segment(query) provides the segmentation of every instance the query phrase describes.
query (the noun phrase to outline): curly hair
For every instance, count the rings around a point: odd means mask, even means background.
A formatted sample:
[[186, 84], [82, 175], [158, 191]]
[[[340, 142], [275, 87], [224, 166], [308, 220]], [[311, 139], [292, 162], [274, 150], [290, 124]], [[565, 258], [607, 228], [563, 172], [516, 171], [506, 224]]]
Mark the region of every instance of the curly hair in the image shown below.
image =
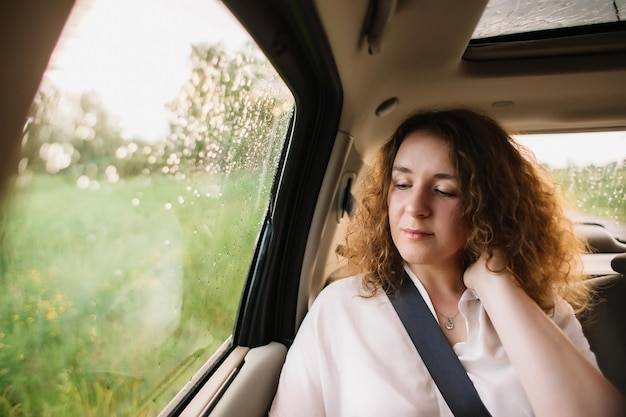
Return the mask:
[[586, 286], [578, 284], [583, 280], [580, 255], [585, 247], [574, 233], [571, 221], [566, 217], [558, 190], [547, 174], [534, 160], [531, 153], [513, 140], [496, 121], [485, 115], [466, 109], [451, 109], [415, 113], [406, 119], [379, 151], [374, 167], [364, 181], [355, 214], [349, 226], [344, 244], [338, 252], [347, 259], [350, 270], [363, 274], [364, 289], [372, 296], [380, 289], [388, 293], [397, 292], [402, 282], [404, 262], [393, 242], [389, 224], [387, 198], [391, 182], [392, 166], [397, 152], [404, 139], [413, 132], [420, 131], [434, 135], [447, 142], [451, 150], [450, 158], [459, 179], [462, 220], [468, 227], [469, 235], [460, 256], [464, 269], [485, 253], [490, 258], [497, 249], [507, 259], [507, 268], [526, 292], [545, 312], [554, 307], [555, 296], [560, 296], [581, 311], [589, 299]]

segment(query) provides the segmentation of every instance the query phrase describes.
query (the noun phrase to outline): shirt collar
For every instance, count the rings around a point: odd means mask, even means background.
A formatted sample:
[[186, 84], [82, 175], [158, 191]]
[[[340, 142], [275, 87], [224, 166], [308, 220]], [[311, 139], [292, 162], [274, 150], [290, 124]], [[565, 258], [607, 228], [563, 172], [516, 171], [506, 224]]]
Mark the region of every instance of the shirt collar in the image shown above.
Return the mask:
[[[408, 265], [409, 264], [404, 263], [404, 269], [409, 277], [417, 288], [431, 310], [431, 311], [435, 316], [434, 308], [431, 301], [429, 296], [425, 288], [417, 276], [413, 272]], [[459, 301], [459, 304], [466, 301], [479, 300], [479, 298], [476, 293], [472, 289], [466, 288]]]

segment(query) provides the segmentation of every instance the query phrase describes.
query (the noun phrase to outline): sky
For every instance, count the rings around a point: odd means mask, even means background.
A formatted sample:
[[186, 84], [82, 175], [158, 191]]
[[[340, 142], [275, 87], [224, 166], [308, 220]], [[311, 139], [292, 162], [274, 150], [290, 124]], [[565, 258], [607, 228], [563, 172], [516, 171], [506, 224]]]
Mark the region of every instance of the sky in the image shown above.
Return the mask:
[[539, 162], [547, 163], [553, 168], [563, 168], [571, 164], [578, 166], [593, 164], [600, 166], [613, 162], [621, 162], [626, 160], [626, 131], [618, 132], [582, 133], [542, 135], [528, 135], [516, 138], [521, 144], [531, 149]]
[[[78, 0], [61, 40], [51, 60], [47, 76], [56, 85], [67, 91], [76, 92], [95, 90], [100, 95], [103, 105], [130, 137], [138, 137], [148, 141], [158, 141], [168, 133], [166, 104], [176, 97], [180, 88], [190, 74], [188, 60], [191, 44], [221, 42], [226, 48], [236, 48], [249, 40], [248, 36], [219, 0]], [[521, 141], [533, 149], [539, 161], [559, 168], [571, 162], [584, 165], [594, 163], [599, 165], [626, 159], [626, 132], [618, 132], [600, 136], [580, 135], [559, 135], [548, 140], [542, 135], [529, 136]]]
[[50, 63], [47, 77], [56, 85], [67, 91], [76, 92], [93, 90], [98, 92], [105, 107], [131, 136], [137, 135], [149, 141], [155, 141], [167, 134], [167, 119], [164, 105], [175, 97], [190, 73], [188, 62], [191, 44], [220, 42], [227, 47], [237, 47], [249, 40], [248, 35], [218, 0], [78, 0]]

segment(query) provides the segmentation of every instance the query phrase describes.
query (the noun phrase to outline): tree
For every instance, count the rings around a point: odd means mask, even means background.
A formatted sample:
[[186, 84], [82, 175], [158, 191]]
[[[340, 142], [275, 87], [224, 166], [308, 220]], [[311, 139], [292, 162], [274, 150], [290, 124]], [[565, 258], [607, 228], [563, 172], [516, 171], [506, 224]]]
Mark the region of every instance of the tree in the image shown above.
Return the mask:
[[93, 177], [104, 175], [108, 166], [116, 166], [117, 171], [130, 175], [135, 175], [141, 171], [136, 162], [126, 158], [120, 158], [120, 149], [129, 146], [118, 127], [111, 122], [109, 114], [104, 108], [97, 93], [93, 92], [85, 92], [78, 96], [63, 93], [53, 85], [44, 83], [37, 93], [30, 111], [29, 122], [25, 130], [22, 151], [22, 169], [28, 169], [34, 172], [53, 174], [62, 173], [75, 179], [82, 175]]
[[192, 71], [188, 80], [182, 87], [178, 96], [169, 106], [171, 111], [170, 132], [166, 144], [166, 170], [173, 173], [183, 168], [212, 173], [228, 173], [236, 169], [244, 169], [248, 171], [259, 171], [269, 159], [275, 161], [280, 150], [278, 146], [274, 149], [272, 145], [275, 141], [272, 136], [276, 120], [289, 114], [291, 99], [284, 93], [277, 95], [276, 80], [266, 63], [257, 57], [250, 48], [237, 52], [232, 56], [220, 46], [197, 45], [192, 47], [191, 56]]

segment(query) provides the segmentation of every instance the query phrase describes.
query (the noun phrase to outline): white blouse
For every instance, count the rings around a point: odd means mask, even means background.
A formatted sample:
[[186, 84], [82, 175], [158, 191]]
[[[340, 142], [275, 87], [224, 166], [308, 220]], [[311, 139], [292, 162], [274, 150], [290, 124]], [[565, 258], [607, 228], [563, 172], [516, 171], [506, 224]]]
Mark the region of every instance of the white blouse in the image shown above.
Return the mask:
[[[341, 279], [325, 288], [316, 299], [304, 320], [290, 349], [280, 377], [278, 391], [270, 411], [270, 417], [378, 416], [410, 417], [421, 416], [453, 416], [436, 386], [387, 296], [382, 292], [371, 298], [361, 296], [361, 276]], [[467, 325], [467, 341], [455, 344], [453, 348], [487, 408], [494, 417], [533, 416], [532, 410], [514, 369], [508, 358], [491, 322], [475, 293], [468, 289], [463, 294], [457, 306]], [[558, 301], [552, 318], [591, 363], [598, 367], [595, 358], [570, 305], [562, 299]], [[409, 269], [405, 268], [435, 317], [434, 309], [425, 288]]]

